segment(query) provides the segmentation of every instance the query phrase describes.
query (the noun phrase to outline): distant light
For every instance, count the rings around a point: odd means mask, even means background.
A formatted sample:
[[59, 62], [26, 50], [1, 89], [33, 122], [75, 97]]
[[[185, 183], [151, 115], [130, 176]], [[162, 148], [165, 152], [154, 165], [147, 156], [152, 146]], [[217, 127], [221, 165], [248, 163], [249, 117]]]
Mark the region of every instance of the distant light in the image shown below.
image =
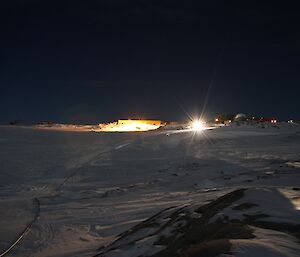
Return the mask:
[[145, 131], [154, 130], [159, 128], [159, 127], [164, 125], [161, 121], [149, 120], [118, 120], [118, 121], [103, 125], [104, 124], [100, 124], [101, 128], [101, 131], [112, 132], [126, 132]]
[[194, 120], [191, 125], [192, 129], [196, 131], [200, 131], [204, 129], [205, 125], [204, 127], [204, 122], [200, 120]]
[[217, 118], [215, 118], [215, 122], [218, 122], [220, 120]]

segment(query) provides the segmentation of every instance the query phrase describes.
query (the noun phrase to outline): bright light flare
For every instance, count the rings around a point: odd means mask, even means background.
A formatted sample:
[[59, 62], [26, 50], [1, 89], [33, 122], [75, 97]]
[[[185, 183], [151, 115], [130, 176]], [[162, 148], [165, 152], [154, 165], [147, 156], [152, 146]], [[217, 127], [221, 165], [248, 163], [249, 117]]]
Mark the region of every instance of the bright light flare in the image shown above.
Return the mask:
[[205, 126], [204, 127], [204, 122], [200, 120], [194, 120], [191, 125], [192, 130], [199, 131], [200, 131], [204, 130]]

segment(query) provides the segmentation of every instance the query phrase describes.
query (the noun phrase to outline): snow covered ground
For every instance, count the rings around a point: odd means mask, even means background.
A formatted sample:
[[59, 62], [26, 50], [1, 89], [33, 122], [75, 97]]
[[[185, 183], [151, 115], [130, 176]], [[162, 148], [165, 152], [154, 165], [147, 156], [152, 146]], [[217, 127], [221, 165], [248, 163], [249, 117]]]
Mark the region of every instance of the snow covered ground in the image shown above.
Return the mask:
[[[189, 131], [167, 131], [161, 130], [142, 133], [103, 133], [51, 130], [40, 128], [0, 127], [0, 254], [9, 249], [5, 256], [109, 256], [168, 256], [162, 255], [168, 244], [164, 243], [158, 244], [157, 241], [171, 234], [180, 237], [180, 233], [188, 233], [189, 229], [174, 233], [168, 222], [169, 216], [181, 217], [188, 215], [189, 219], [183, 220], [182, 224], [171, 224], [185, 227], [188, 220], [209, 224], [217, 221], [236, 220], [243, 224], [243, 237], [228, 237], [221, 256], [299, 256], [299, 235], [289, 227], [299, 228], [300, 190], [300, 126], [293, 124], [279, 124], [275, 126], [247, 125], [234, 125], [196, 133]], [[243, 195], [218, 210], [208, 221], [200, 218], [207, 212], [196, 212], [196, 208], [207, 206], [218, 198], [243, 187]], [[143, 226], [148, 218], [162, 211], [155, 222], [161, 225], [168, 224], [159, 232], [151, 226]], [[247, 216], [259, 217], [263, 220], [245, 219]], [[193, 249], [188, 252], [183, 256], [192, 256]], [[181, 207], [188, 211], [177, 212]], [[135, 225], [134, 233], [129, 232]]]

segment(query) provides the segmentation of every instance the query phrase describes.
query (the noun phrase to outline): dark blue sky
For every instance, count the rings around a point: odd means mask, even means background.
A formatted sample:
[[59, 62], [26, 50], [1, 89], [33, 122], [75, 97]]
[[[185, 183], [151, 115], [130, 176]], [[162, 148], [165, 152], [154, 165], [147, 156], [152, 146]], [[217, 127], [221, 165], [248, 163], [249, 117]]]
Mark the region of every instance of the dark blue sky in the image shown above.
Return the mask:
[[0, 12], [1, 28], [0, 57], [0, 122], [4, 123], [17, 119], [28, 122], [51, 120], [61, 122], [86, 122], [90, 123], [121, 118], [156, 118], [170, 120], [176, 120], [186, 118], [180, 105], [193, 115], [201, 112], [206, 98], [207, 102], [204, 114], [211, 116], [219, 112], [242, 112], [253, 115], [266, 116], [276, 116], [280, 119], [299, 118], [300, 51], [299, 7], [296, 1], [221, 1], [209, 0], [205, 1], [143, 0], [128, 1], [124, 0], [101, 0], [96, 1], [8, 1], [1, 3]]

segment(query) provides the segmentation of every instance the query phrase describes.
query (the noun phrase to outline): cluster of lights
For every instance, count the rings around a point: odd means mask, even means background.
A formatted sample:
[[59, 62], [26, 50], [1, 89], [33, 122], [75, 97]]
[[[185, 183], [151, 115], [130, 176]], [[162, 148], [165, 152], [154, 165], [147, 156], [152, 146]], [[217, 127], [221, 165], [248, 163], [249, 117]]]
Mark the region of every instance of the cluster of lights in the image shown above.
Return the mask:
[[137, 121], [133, 120], [128, 120], [128, 122], [124, 123], [112, 122], [114, 123], [105, 124], [101, 125], [100, 131], [111, 132], [129, 132], [142, 131], [146, 131], [158, 129], [161, 125], [159, 124], [149, 124], [149, 122], [140, 120]]
[[154, 125], [145, 123], [135, 122], [134, 121], [130, 124], [122, 124], [111, 127], [108, 131], [113, 131], [118, 132], [116, 131], [124, 132], [139, 131], [143, 131], [154, 130], [160, 127], [158, 125]]
[[275, 119], [273, 119], [272, 118], [271, 123], [277, 123], [277, 120]]

